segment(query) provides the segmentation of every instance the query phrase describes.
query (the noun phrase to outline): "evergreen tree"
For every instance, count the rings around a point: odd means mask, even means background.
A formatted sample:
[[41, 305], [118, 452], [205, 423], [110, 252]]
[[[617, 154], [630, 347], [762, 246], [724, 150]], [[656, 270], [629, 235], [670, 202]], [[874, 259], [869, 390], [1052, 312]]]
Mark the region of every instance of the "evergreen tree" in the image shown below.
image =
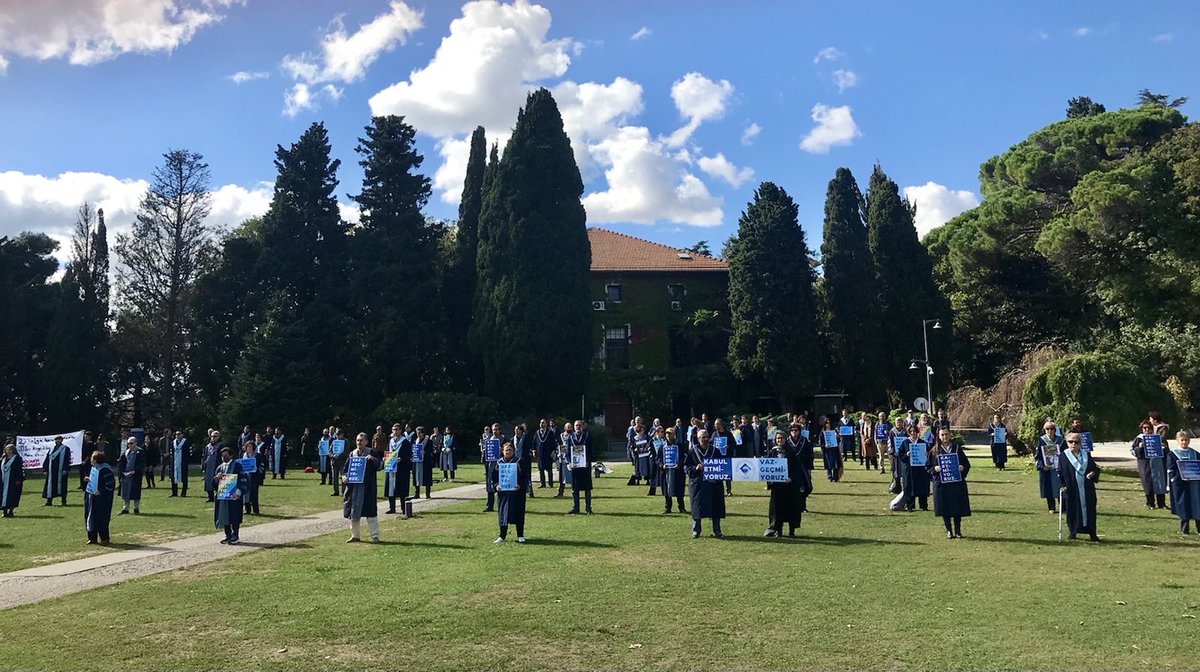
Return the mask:
[[[888, 386], [906, 400], [926, 395], [924, 376], [908, 371], [913, 358], [923, 358], [924, 351], [922, 319], [941, 319], [942, 335], [950, 332], [949, 308], [933, 280], [931, 259], [918, 239], [912, 206], [900, 196], [898, 186], [876, 164], [870, 179], [867, 201], [868, 237], [878, 291], [878, 311], [886, 338], [878, 339], [884, 350]], [[946, 339], [933, 331], [930, 335], [939, 337], [931, 353], [935, 371], [948, 371], [944, 364], [950, 353]]]
[[826, 373], [827, 384], [839, 386], [860, 406], [884, 401], [880, 323], [874, 305], [878, 295], [863, 217], [864, 200], [850, 170], [840, 167], [828, 185], [825, 211], [822, 256], [825, 296], [824, 315], [829, 335], [828, 352], [831, 369]]
[[822, 362], [820, 344], [815, 328], [816, 306], [813, 289], [815, 274], [809, 262], [809, 250], [798, 221], [798, 207], [782, 188], [766, 181], [756, 190], [753, 200], [739, 218], [737, 235], [727, 243], [729, 271], [729, 299], [733, 331], [729, 344], [729, 360], [735, 375], [744, 380], [760, 375], [786, 404], [819, 393]]
[[584, 187], [556, 103], [545, 88], [529, 94], [503, 156], [495, 166], [480, 217], [477, 265], [478, 281], [470, 342], [482, 355], [486, 391], [509, 409], [546, 411], [571, 409], [587, 386], [594, 343], [589, 284], [590, 248], [586, 228], [586, 215], [580, 199]]
[[1105, 105], [1092, 101], [1088, 96], [1069, 98], [1066, 115], [1068, 119], [1072, 119], [1100, 114], [1106, 112]]
[[470, 151], [459, 210], [450, 272], [445, 282], [448, 336], [451, 352], [459, 372], [459, 377], [468, 387], [478, 382], [479, 360], [472, 352], [469, 346], [468, 337], [477, 278], [476, 263], [478, 243], [478, 228], [484, 190], [484, 179], [487, 168], [487, 148], [484, 127], [477, 127], [471, 136]]

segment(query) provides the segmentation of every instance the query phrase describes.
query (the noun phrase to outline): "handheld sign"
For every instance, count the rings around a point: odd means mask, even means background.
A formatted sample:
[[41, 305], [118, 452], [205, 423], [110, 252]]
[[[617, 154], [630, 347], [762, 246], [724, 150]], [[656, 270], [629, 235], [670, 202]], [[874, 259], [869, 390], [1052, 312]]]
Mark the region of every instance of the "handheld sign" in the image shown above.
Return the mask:
[[994, 431], [992, 443], [994, 444], [1006, 444], [1006, 428], [1002, 427], [997, 427]]
[[1081, 432], [1080, 435], [1081, 450], [1087, 452], [1093, 451], [1093, 440], [1091, 432]]
[[810, 431], [807, 429], [802, 429], [800, 433], [802, 437], [806, 440], [810, 438]]
[[500, 460], [500, 453], [501, 443], [499, 439], [490, 438], [484, 441], [485, 462], [495, 462]]
[[571, 464], [573, 469], [584, 469], [588, 468], [588, 463], [585, 446], [573, 445], [571, 448]]
[[1200, 460], [1191, 459], [1187, 460], [1177, 460], [1178, 469], [1181, 479], [1187, 481], [1196, 481], [1200, 480]]
[[664, 468], [673, 469], [677, 467], [678, 463], [678, 446], [671, 444], [666, 444], [662, 450]]
[[938, 453], [938, 465], [940, 468], [939, 476], [942, 483], [947, 483], [958, 482], [962, 480], [959, 461], [957, 452], [953, 453]]
[[882, 423], [877, 423], [875, 431], [875, 436], [877, 441], [885, 441], [887, 437], [888, 428]]
[[704, 481], [731, 481], [733, 478], [732, 461], [721, 458], [704, 458], [702, 462], [702, 477]]
[[236, 499], [238, 491], [237, 486], [237, 474], [220, 474], [218, 477], [216, 499], [222, 501], [228, 501]]
[[903, 436], [898, 435], [893, 438], [893, 452], [898, 454], [905, 439], [905, 437]]
[[1157, 434], [1143, 434], [1141, 437], [1143, 443], [1144, 453], [1147, 459], [1163, 457], [1163, 448], [1162, 437]]
[[1043, 463], [1046, 469], [1051, 470], [1056, 470], [1058, 466], [1059, 452], [1057, 444], [1045, 444], [1043, 447]]
[[733, 458], [728, 460], [720, 458], [704, 458], [703, 463], [703, 481], [743, 481], [766, 482], [786, 482], [789, 477], [786, 458]]
[[849, 425], [840, 425], [838, 429], [838, 434], [841, 436], [852, 436], [854, 432], [854, 428]]
[[501, 491], [516, 491], [518, 487], [517, 484], [517, 472], [518, 464], [515, 462], [510, 463], [502, 462], [498, 462], [498, 489]]
[[244, 457], [237, 460], [242, 466], [243, 472], [250, 474], [256, 473], [258, 471], [257, 462], [257, 458], [253, 457]]
[[415, 463], [423, 462], [424, 448], [423, 444], [414, 442], [411, 445], [411, 449], [412, 461]]
[[366, 468], [367, 457], [351, 457], [348, 462], [347, 471], [347, 484], [363, 484]]
[[385, 473], [396, 473], [398, 469], [398, 463], [400, 455], [399, 451], [390, 450], [385, 452]]
[[736, 445], [742, 445], [743, 443], [742, 433], [740, 429], [734, 429], [733, 434], [734, 440]]
[[319, 441], [318, 446], [318, 452], [319, 456], [328, 456], [330, 452], [329, 440], [324, 438]]
[[826, 447], [832, 447], [838, 445], [838, 438], [836, 433], [832, 430], [824, 430], [823, 433], [824, 441]]
[[932, 442], [932, 438], [933, 438], [931, 429], [926, 429], [921, 438], [927, 443]]
[[915, 443], [910, 443], [909, 462], [911, 467], [925, 467], [927, 464], [927, 444], [920, 442]]
[[335, 456], [341, 456], [345, 451], [346, 440], [342, 439], [337, 439], [332, 441], [332, 454]]
[[86, 487], [86, 491], [88, 494], [97, 495], [99, 494], [99, 489], [100, 471], [99, 467], [93, 466], [91, 469], [89, 478]]
[[650, 453], [649, 446], [649, 442], [643, 439], [635, 441], [636, 454], [640, 458], [648, 457]]
[[725, 456], [727, 453], [727, 437], [723, 436], [715, 436], [712, 440], [713, 447], [719, 452], [721, 456]]

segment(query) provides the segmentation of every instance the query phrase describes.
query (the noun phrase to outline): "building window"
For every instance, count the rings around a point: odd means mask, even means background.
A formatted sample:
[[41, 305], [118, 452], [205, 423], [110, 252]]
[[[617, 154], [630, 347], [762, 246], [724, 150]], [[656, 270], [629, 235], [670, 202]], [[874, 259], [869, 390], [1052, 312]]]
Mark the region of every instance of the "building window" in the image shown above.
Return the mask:
[[606, 370], [627, 370], [629, 366], [629, 328], [627, 324], [621, 327], [604, 329], [604, 361]]
[[618, 283], [611, 283], [606, 285], [606, 300], [611, 303], [620, 303], [622, 300], [622, 294], [621, 285]]
[[680, 283], [673, 284], [669, 284], [668, 287], [669, 300], [673, 302], [680, 302], [684, 299], [686, 292], [684, 284]]

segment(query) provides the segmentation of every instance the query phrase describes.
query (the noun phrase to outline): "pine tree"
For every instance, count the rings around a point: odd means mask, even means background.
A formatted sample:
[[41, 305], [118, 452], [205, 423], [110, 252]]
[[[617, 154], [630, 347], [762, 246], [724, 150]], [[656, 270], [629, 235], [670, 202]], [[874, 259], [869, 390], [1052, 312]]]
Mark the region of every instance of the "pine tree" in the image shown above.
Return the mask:
[[839, 167], [827, 190], [822, 251], [825, 302], [823, 310], [829, 336], [828, 352], [831, 369], [825, 373], [828, 384], [838, 384], [861, 407], [884, 400], [880, 329], [874, 303], [878, 295], [863, 217], [864, 200], [850, 170]]
[[487, 167], [487, 148], [484, 127], [477, 127], [471, 136], [470, 151], [459, 210], [451, 268], [445, 283], [446, 295], [448, 338], [452, 355], [459, 370], [459, 378], [469, 387], [478, 382], [479, 358], [473, 354], [469, 346], [468, 337], [477, 280], [476, 262], [478, 243], [478, 228], [484, 190], [484, 178]]
[[485, 390], [509, 409], [546, 411], [571, 409], [587, 384], [593, 349], [593, 321], [589, 298], [590, 247], [586, 229], [586, 215], [581, 202], [583, 185], [556, 103], [548, 90], [540, 89], [528, 95], [503, 156], [495, 166], [480, 217], [477, 265], [478, 279], [471, 342], [483, 357]]
[[815, 328], [816, 306], [813, 290], [815, 275], [809, 261], [809, 250], [798, 221], [798, 207], [782, 188], [765, 181], [756, 191], [753, 199], [739, 219], [737, 236], [727, 243], [729, 271], [729, 299], [733, 331], [729, 344], [729, 360], [735, 375], [744, 380], [760, 375], [786, 404], [819, 393], [822, 362], [820, 344]]
[[[950, 324], [948, 304], [938, 290], [932, 276], [932, 265], [925, 247], [919, 242], [914, 221], [914, 211], [910, 204], [900, 196], [898, 186], [876, 165], [871, 176], [867, 198], [868, 238], [878, 290], [878, 312], [886, 337], [879, 340], [883, 344], [888, 386], [907, 401], [926, 394], [924, 376], [910, 372], [909, 366], [912, 359], [924, 358], [922, 320], [940, 318], [944, 334], [948, 332]], [[949, 371], [943, 364], [950, 351], [943, 337], [931, 354], [935, 370]]]

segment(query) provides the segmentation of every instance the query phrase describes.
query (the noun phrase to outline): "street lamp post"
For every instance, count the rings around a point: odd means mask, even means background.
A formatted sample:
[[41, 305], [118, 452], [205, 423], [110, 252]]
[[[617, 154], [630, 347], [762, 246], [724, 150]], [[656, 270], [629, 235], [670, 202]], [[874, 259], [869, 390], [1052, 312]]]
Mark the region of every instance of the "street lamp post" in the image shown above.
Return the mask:
[[918, 363], [923, 364], [925, 368], [927, 394], [926, 398], [929, 404], [929, 411], [934, 412], [933, 399], [931, 391], [931, 377], [934, 373], [930, 363], [928, 344], [928, 336], [927, 332], [930, 324], [933, 324], [932, 328], [936, 330], [942, 328], [938, 318], [932, 319], [922, 319], [922, 326], [924, 345], [924, 359], [915, 359], [910, 362], [910, 370], [916, 370]]

